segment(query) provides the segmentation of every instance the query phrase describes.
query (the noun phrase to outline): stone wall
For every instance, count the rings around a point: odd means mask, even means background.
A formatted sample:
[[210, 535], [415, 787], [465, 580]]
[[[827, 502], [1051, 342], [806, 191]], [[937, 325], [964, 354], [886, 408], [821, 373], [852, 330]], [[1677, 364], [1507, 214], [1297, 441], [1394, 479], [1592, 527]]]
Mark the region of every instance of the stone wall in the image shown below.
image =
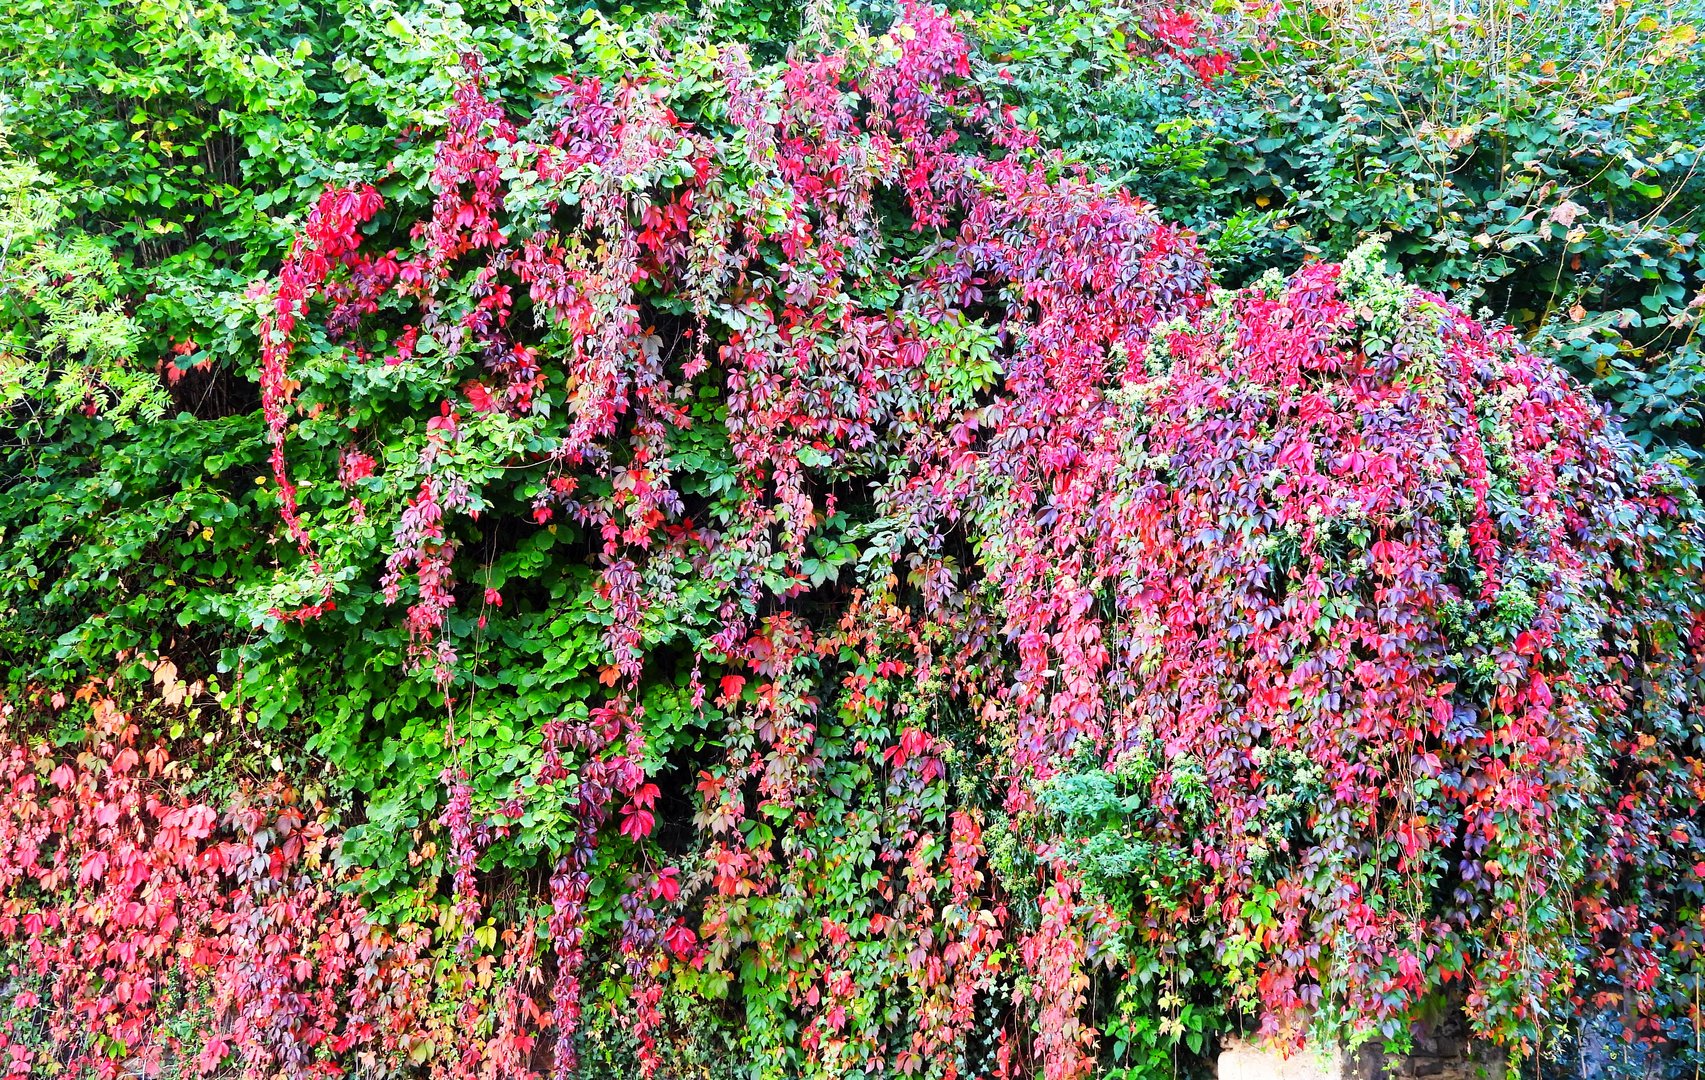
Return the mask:
[[1508, 1059], [1500, 1049], [1470, 1040], [1459, 1021], [1416, 1030], [1412, 1051], [1401, 1055], [1387, 1055], [1375, 1044], [1348, 1053], [1337, 1047], [1286, 1052], [1269, 1044], [1238, 1038], [1223, 1039], [1217, 1069], [1219, 1080], [1505, 1080]]
[[[1350, 1053], [1336, 1047], [1286, 1051], [1254, 1040], [1234, 1037], [1223, 1038], [1216, 1068], [1219, 1080], [1506, 1080], [1509, 1059], [1496, 1047], [1468, 1040], [1466, 1024], [1460, 1018], [1416, 1031], [1411, 1054], [1388, 1056], [1372, 1045]], [[1524, 1063], [1521, 1075], [1534, 1080], [1698, 1080], [1695, 1071], [1679, 1054], [1624, 1038], [1625, 1017], [1615, 1012], [1593, 1012], [1578, 1019], [1564, 1044], [1548, 1048], [1541, 1060]]]

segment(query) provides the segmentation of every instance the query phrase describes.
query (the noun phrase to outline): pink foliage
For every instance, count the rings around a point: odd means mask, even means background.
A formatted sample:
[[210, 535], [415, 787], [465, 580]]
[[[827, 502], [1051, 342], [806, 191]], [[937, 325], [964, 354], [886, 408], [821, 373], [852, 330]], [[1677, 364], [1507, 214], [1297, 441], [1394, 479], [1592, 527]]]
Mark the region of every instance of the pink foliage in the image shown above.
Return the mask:
[[448, 1024], [430, 929], [415, 924], [389, 931], [370, 919], [335, 870], [337, 843], [287, 785], [268, 783], [223, 809], [183, 794], [190, 771], [157, 743], [140, 753], [137, 726], [108, 698], [84, 693], [93, 716], [80, 753], [56, 753], [47, 743], [21, 741], [14, 705], [0, 705], [0, 940], [14, 947], [8, 973], [12, 1014], [40, 1018], [24, 1029], [15, 1018], [0, 1035], [14, 1075], [32, 1075], [52, 1062], [77, 1074], [117, 1077], [188, 1065], [207, 1075], [235, 1064], [247, 1076], [338, 1077], [356, 1060], [425, 1063], [434, 1076], [525, 1076], [534, 1041], [529, 1001], [517, 996], [532, 966], [529, 936], [509, 934], [517, 978], [492, 984], [488, 955], [454, 998], [501, 1014], [485, 1031]]
[[[1251, 987], [1268, 1020], [1338, 1008], [1361, 1028], [1393, 1022], [1458, 980], [1482, 1030], [1519, 1043], [1572, 983], [1564, 921], [1577, 918], [1636, 1000], [1657, 981], [1659, 925], [1614, 899], [1651, 849], [1623, 835], [1662, 818], [1678, 855], [1697, 846], [1685, 796], [1697, 769], [1671, 736], [1682, 666], [1641, 652], [1678, 632], [1658, 601], [1626, 583], [1670, 530], [1691, 538], [1674, 474], [1642, 464], [1579, 388], [1500, 332], [1368, 271], [1321, 265], [1234, 295], [1215, 290], [1196, 242], [1141, 203], [1040, 154], [1004, 111], [968, 86], [969, 51], [948, 17], [912, 4], [888, 58], [859, 68], [847, 54], [793, 59], [767, 97], [738, 49], [719, 59], [717, 104], [733, 132], [688, 123], [644, 83], [568, 79], [526, 127], [512, 122], [469, 60], [436, 158], [432, 214], [409, 227], [414, 253], [364, 254], [359, 231], [382, 212], [372, 189], [328, 190], [285, 269], [265, 324], [264, 402], [285, 531], [311, 557], [311, 544], [284, 466], [292, 333], [315, 302], [334, 336], [355, 332], [385, 292], [406, 311], [395, 363], [428, 344], [481, 366], [426, 424], [419, 489], [396, 518], [382, 587], [406, 612], [413, 654], [449, 687], [460, 661], [451, 634], [459, 514], [478, 504], [452, 465], [457, 447], [549, 408], [566, 419], [557, 445], [524, 461], [544, 474], [530, 507], [540, 527], [565, 517], [584, 528], [598, 572], [610, 696], [583, 722], [546, 723], [540, 782], [566, 794], [574, 836], [549, 880], [557, 1075], [575, 1068], [592, 876], [602, 844], [647, 845], [659, 823], [641, 700], [647, 620], [689, 588], [709, 591], [718, 617], [699, 649], [718, 668], [725, 757], [697, 777], [704, 872], [697, 929], [664, 912], [678, 900], [637, 865], [622, 897], [619, 943], [645, 1069], [657, 1068], [658, 982], [677, 964], [720, 964], [739, 943], [750, 902], [781, 890], [797, 854], [751, 825], [803, 811], [824, 771], [823, 723], [870, 721], [899, 836], [884, 857], [918, 889], [880, 882], [881, 909], [857, 921], [828, 918], [808, 963], [818, 979], [787, 988], [808, 1061], [885, 1055], [885, 1034], [852, 1024], [838, 988], [852, 986], [857, 944], [905, 940], [922, 1017], [894, 1063], [919, 1068], [964, 1037], [1010, 937], [1030, 981], [998, 1050], [1008, 1075], [1081, 1076], [1098, 1052], [1086, 994], [1102, 907], [1058, 837], [1038, 842], [1040, 926], [1021, 936], [984, 863], [979, 816], [955, 812], [943, 854], [921, 804], [948, 774], [949, 742], [898, 712], [896, 686], [949, 697], [985, 739], [1007, 813], [1033, 820], [1049, 784], [1070, 768], [1156, 756], [1150, 836], [1200, 867], [1168, 909], [1138, 912], [1137, 935], [1167, 943], [1178, 920], [1258, 943]], [[837, 618], [812, 616], [807, 555], [847, 479], [866, 485], [888, 536], [871, 587], [836, 593]], [[721, 520], [695, 519], [674, 459], [700, 386], [718, 394], [736, 486]], [[1573, 794], [1613, 770], [1602, 748], [1634, 755], [1635, 793], [1602, 820], [1585, 814]], [[478, 911], [464, 778], [451, 774], [459, 905]], [[993, 371], [976, 382], [943, 337], [970, 324], [998, 343]], [[878, 227], [882, 194], [900, 205], [925, 254], [893, 260]], [[1193, 16], [1163, 12], [1156, 35], [1170, 49], [1197, 46]], [[1276, 809], [1306, 770], [1316, 776], [1300, 827]], [[658, 299], [687, 311], [675, 342], [659, 333]], [[1180, 792], [1198, 776], [1213, 814], [1200, 821]], [[1419, 907], [1388, 902], [1393, 881], [1429, 893]], [[531, 217], [505, 198], [547, 192]], [[1226, 60], [1194, 54], [1206, 79]]]

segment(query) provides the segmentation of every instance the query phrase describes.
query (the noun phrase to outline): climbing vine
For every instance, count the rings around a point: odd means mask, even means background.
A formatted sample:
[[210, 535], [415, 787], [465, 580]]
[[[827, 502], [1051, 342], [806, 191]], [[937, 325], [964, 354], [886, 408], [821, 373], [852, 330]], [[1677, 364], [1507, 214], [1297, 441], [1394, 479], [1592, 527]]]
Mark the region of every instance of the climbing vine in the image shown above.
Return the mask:
[[[973, 84], [971, 52], [950, 16], [913, 4], [890, 29], [768, 67], [695, 38], [645, 47], [591, 15], [580, 65], [537, 100], [507, 99], [472, 52], [424, 153], [319, 193], [277, 275], [249, 290], [259, 355], [253, 479], [276, 530], [266, 576], [221, 601], [250, 636], [219, 657], [238, 676], [223, 705], [263, 732], [312, 716], [306, 747], [347, 771], [345, 802], [310, 807], [282, 780], [196, 800], [115, 704], [95, 698], [88, 730], [47, 744], [38, 693], [11, 744], [6, 827], [27, 838], [4, 880], [5, 930], [33, 987], [68, 962], [88, 979], [15, 996], [14, 1012], [45, 1008], [59, 1059], [100, 1073], [193, 1052], [205, 1070], [332, 1075], [354, 1064], [490, 1075], [639, 1073], [738, 1056], [761, 1076], [1158, 1076], [1227, 1030], [1403, 1041], [1412, 1020], [1447, 1004], [1518, 1054], [1540, 1052], [1566, 1009], [1617, 1004], [1660, 1040], [1696, 974], [1701, 889], [1699, 500], [1680, 473], [1646, 459], [1553, 363], [1386, 273], [1377, 247], [1233, 292], [1217, 287], [1196, 240], [1134, 197], [1044, 151], [1005, 103]], [[1165, 12], [1155, 50], [1181, 48], [1204, 83], [1225, 69], [1186, 13]], [[159, 1003], [169, 983], [173, 1014], [210, 1018], [194, 1048]]]

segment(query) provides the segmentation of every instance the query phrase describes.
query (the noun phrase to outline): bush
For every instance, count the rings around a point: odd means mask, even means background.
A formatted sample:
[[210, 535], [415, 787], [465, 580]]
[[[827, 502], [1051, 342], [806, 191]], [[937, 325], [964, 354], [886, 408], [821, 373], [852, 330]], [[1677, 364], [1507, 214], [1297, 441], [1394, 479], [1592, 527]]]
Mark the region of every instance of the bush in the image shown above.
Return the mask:
[[[8, 157], [0, 158], [0, 234], [6, 241], [0, 263], [0, 309], [6, 320], [6, 336], [0, 343], [0, 409], [20, 416], [20, 428], [28, 432], [37, 422], [30, 414], [39, 409], [58, 419], [74, 409], [106, 415], [119, 426], [137, 419], [158, 420], [164, 412], [165, 398], [152, 372], [136, 370], [136, 327], [122, 307], [119, 269], [109, 249], [90, 236], [58, 228], [65, 212], [56, 192], [37, 169]], [[0, 156], [7, 149], [0, 131]]]
[[[1089, 769], [1056, 779], [1043, 794], [1042, 842], [1059, 829], [1066, 857], [1126, 930], [1112, 951], [1198, 989], [1190, 1005], [1256, 1003], [1270, 1034], [1292, 1016], [1308, 1016], [1314, 1037], [1405, 1039], [1412, 1018], [1463, 999], [1475, 1030], [1529, 1051], [1549, 1041], [1544, 1019], [1595, 993], [1655, 1017], [1654, 998], [1685, 999], [1695, 958], [1699, 879], [1662, 869], [1695, 865], [1702, 845], [1691, 788], [1699, 756], [1689, 643], [1697, 632], [1700, 504], [1678, 472], [1646, 462], [1560, 372], [1442, 301], [1383, 275], [1377, 249], [1358, 249], [1341, 268], [1322, 264], [1219, 297], [1198, 320], [1161, 328], [1143, 359], [1148, 373], [1117, 392], [1130, 408], [1119, 435], [1125, 468], [1105, 490], [1100, 610], [1116, 612], [1102, 681], [1120, 689]], [[1152, 984], [1130, 983], [1112, 1009], [1155, 998]], [[1588, 792], [1623, 792], [1613, 811]]]
[[[209, 306], [135, 310], [153, 328], [169, 309], [218, 362], [220, 403], [157, 418], [112, 407], [47, 411], [8, 456], [0, 519], [0, 636], [19, 724], [9, 821], [40, 818], [39, 785], [81, 741], [94, 749], [71, 781], [114, 785], [126, 834], [156, 836], [151, 795], [130, 797], [135, 731], [66, 720], [89, 674], [162, 692], [161, 743], [207, 767], [159, 781], [159, 806], [204, 806], [227, 825], [160, 855], [196, 915], [128, 954], [76, 884], [28, 872], [0, 881], [0, 904], [87, 921], [109, 967], [55, 1001], [46, 1054], [95, 1071], [192, 1052], [159, 1004], [111, 989], [153, 979], [207, 1008], [206, 1064], [301, 1075], [347, 1068], [713, 1074], [735, 1059], [759, 1076], [1156, 1076], [1199, 1062], [1232, 1027], [1402, 1043], [1417, 1017], [1461, 1004], [1481, 1034], [1536, 1054], [1585, 1002], [1621, 1004], [1653, 1038], [1686, 1021], [1699, 941], [1700, 504], [1680, 471], [1648, 459], [1556, 365], [1438, 296], [1386, 275], [1380, 248], [1220, 289], [1197, 242], [1137, 199], [1045, 150], [947, 17], [917, 5], [881, 34], [828, 20], [807, 30], [834, 43], [768, 65], [695, 25], [586, 16], [570, 57], [555, 29], [489, 67], [477, 46], [511, 39], [446, 12], [431, 36], [439, 83], [373, 91], [428, 125], [382, 156], [311, 176], [312, 202], [242, 257], [281, 264], [255, 284], [209, 271]], [[1129, 14], [1118, 79], [1153, 79], [1191, 109], [1221, 93], [1215, 21], [1161, 8]], [[311, 946], [251, 933], [223, 908], [255, 888], [287, 908], [298, 885], [308, 898], [276, 919], [331, 933]], [[285, 831], [236, 815], [270, 774], [315, 778]], [[264, 953], [265, 986], [208, 991], [244, 974], [193, 956], [203, 938]], [[100, 801], [53, 846], [81, 864], [106, 852]], [[38, 979], [68, 947], [36, 925], [9, 926]], [[310, 820], [316, 859], [261, 868], [258, 853]], [[1219, 259], [1254, 249], [1249, 216], [1211, 237]], [[229, 833], [255, 878], [203, 865]], [[995, 41], [1034, 14], [1006, 8], [986, 20]], [[408, 984], [398, 1000], [373, 1004], [374, 978]], [[85, 1047], [66, 1011], [108, 1025]], [[349, 967], [345, 937], [386, 945]], [[227, 718], [201, 735], [207, 693]]]
[[[517, 1075], [525, 1071], [538, 1030], [525, 987], [539, 978], [528, 926], [504, 929], [501, 968], [486, 959], [446, 979], [437, 976], [454, 954], [434, 946], [439, 912], [423, 903], [391, 929], [376, 924], [347, 891], [348, 875], [335, 868], [338, 837], [317, 820], [324, 807], [280, 780], [256, 782], [222, 806], [191, 793], [211, 759], [198, 739], [181, 759], [146, 734], [145, 722], [184, 716], [185, 709], [155, 705], [139, 718], [90, 685], [66, 700], [37, 707], [0, 702], [0, 830], [6, 841], [1, 859], [0, 955], [7, 960], [8, 988], [0, 1010], [0, 1040], [13, 1074], [127, 1075], [213, 1073], [229, 1058], [250, 1075], [332, 1075], [328, 1063], [366, 1061], [369, 1073], [426, 1066], [432, 1076]], [[168, 696], [196, 698], [165, 664], [154, 675]], [[59, 748], [27, 730], [48, 727], [75, 734], [75, 746]]]
[[1695, 331], [1705, 279], [1698, 238], [1705, 179], [1698, 173], [1705, 120], [1698, 88], [1705, 65], [1687, 8], [1557, 4], [1507, 6], [1447, 20], [1350, 10], [1348, 19], [1316, 16], [1295, 23], [1291, 60], [1274, 80], [1259, 79], [1240, 145], [1255, 152], [1227, 173], [1247, 197], [1267, 195], [1289, 218], [1288, 236], [1312, 251], [1339, 252], [1373, 232], [1390, 233], [1390, 253], [1415, 281], [1446, 291], [1466, 308], [1484, 308], [1560, 359], [1613, 404], [1640, 445], [1672, 448], [1695, 460], [1700, 449], [1702, 356]]
[[1031, 24], [1059, 57], [1033, 76], [1016, 79], [1048, 135], [1157, 200], [1231, 257], [1221, 265], [1230, 281], [1249, 281], [1267, 268], [1294, 269], [1306, 256], [1341, 258], [1367, 238], [1384, 235], [1390, 267], [1489, 319], [1508, 322], [1536, 349], [1556, 356], [1615, 408], [1637, 444], [1699, 460], [1702, 368], [1697, 329], [1705, 276], [1699, 251], [1704, 67], [1697, 6], [1664, 3], [1600, 5], [1545, 1], [1455, 8], [1377, 3], [1300, 4], [1216, 24], [1223, 39], [1244, 44], [1236, 73], [1202, 88], [1129, 63], [1119, 37]]

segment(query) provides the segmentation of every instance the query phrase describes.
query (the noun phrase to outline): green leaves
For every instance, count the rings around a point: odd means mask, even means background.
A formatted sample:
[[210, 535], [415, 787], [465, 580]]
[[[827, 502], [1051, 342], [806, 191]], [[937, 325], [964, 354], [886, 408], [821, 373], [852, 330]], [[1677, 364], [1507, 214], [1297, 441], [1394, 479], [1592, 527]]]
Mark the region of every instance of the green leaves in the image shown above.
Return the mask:
[[[999, 82], [1030, 111], [1046, 136], [1100, 166], [1201, 232], [1228, 283], [1248, 282], [1269, 267], [1293, 268], [1306, 257], [1341, 258], [1368, 237], [1380, 235], [1409, 279], [1505, 321], [1591, 384], [1643, 446], [1698, 461], [1705, 442], [1705, 359], [1697, 332], [1705, 269], [1696, 236], [1705, 196], [1705, 170], [1699, 169], [1705, 123], [1694, 92], [1705, 71], [1705, 50], [1681, 12], [1651, 4], [1601, 9], [1550, 0], [1521, 7], [1522, 44], [1506, 48], [1504, 23], [1465, 19], [1448, 26], [1376, 6], [1353, 6], [1331, 17], [1287, 11], [1270, 27], [1232, 24], [1247, 53], [1239, 75], [1205, 90], [1169, 85], [1161, 73], [1123, 62], [1102, 35], [1083, 35], [1079, 16], [1067, 16], [1014, 47], [1004, 28], [1025, 7], [1001, 7], [981, 21], [986, 50], [1013, 77]], [[1029, 77], [1024, 60], [1046, 56], [1045, 74]]]
[[126, 311], [121, 268], [108, 245], [68, 224], [66, 201], [40, 170], [15, 158], [0, 127], [0, 325], [0, 409], [13, 418], [18, 435], [35, 438], [75, 410], [99, 416], [122, 432], [136, 422], [159, 420], [167, 407], [167, 397], [157, 378], [138, 363], [139, 328]]
[[[1614, 887], [1668, 913], [1673, 864], [1691, 850], [1679, 667], [1699, 562], [1688, 532], [1652, 522], [1697, 513], [1681, 483], [1602, 450], [1592, 403], [1464, 318], [1387, 276], [1388, 265], [1507, 319], [1590, 377], [1650, 444], [1691, 444], [1700, 416], [1697, 118], [1676, 103], [1698, 65], [1672, 27], [1633, 31], [1639, 50], [1590, 66], [1594, 14], [1567, 15], [1533, 56], [1494, 56], [1472, 35], [1284, 16], [1228, 79], [1206, 46], [1162, 44], [1223, 23], [1209, 14], [1068, 2], [976, 5], [980, 57], [965, 69], [945, 22], [853, 31], [854, 7], [824, 15], [849, 52], [827, 67], [771, 67], [800, 13], [758, 2], [557, 11], [545, 3], [92, 3], [79, 13], [27, 0], [0, 66], [22, 159], [4, 172], [4, 395], [29, 431], [0, 449], [0, 649], [10, 684], [58, 692], [160, 654], [221, 677], [231, 741], [261, 760], [322, 767], [360, 883], [390, 923], [483, 888], [582, 952], [587, 993], [605, 1005], [578, 1048], [620, 1075], [639, 1051], [621, 1022], [667, 972], [668, 1009], [717, 1000], [671, 1034], [780, 1078], [857, 1060], [980, 1075], [1004, 1030], [1070, 1042], [1092, 1017], [1109, 1076], [1169, 1076], [1234, 1011], [1321, 994], [1324, 1021], [1392, 1027], [1447, 971], [1522, 1008], [1520, 977], [1488, 967], [1498, 910], [1552, 963], [1568, 926], [1611, 925], [1610, 907], [1515, 893], [1522, 881], [1588, 882], [1586, 830], [1611, 784], [1659, 795], [1616, 828], [1652, 855]], [[275, 431], [256, 418], [257, 315], [279, 313], [264, 284], [328, 185], [364, 199], [267, 388]], [[1021, 123], [1190, 222], [1230, 283], [1322, 253], [1346, 263], [1207, 299], [1195, 246], [1045, 154], [968, 161], [1007, 102]], [[1601, 739], [1557, 739], [1542, 707], [1639, 700]], [[1424, 973], [1394, 944], [1397, 906], [1420, 894], [1444, 951]], [[312, 546], [280, 541], [268, 433], [280, 435]], [[446, 118], [464, 51], [484, 54], [487, 80]], [[403, 621], [430, 591], [442, 620], [423, 635]], [[1413, 444], [1418, 400], [1448, 432]], [[439, 256], [445, 273], [423, 289], [403, 278]], [[940, 97], [896, 125], [879, 110]], [[423, 640], [456, 659], [421, 668]], [[497, 923], [463, 925], [489, 951]]]

